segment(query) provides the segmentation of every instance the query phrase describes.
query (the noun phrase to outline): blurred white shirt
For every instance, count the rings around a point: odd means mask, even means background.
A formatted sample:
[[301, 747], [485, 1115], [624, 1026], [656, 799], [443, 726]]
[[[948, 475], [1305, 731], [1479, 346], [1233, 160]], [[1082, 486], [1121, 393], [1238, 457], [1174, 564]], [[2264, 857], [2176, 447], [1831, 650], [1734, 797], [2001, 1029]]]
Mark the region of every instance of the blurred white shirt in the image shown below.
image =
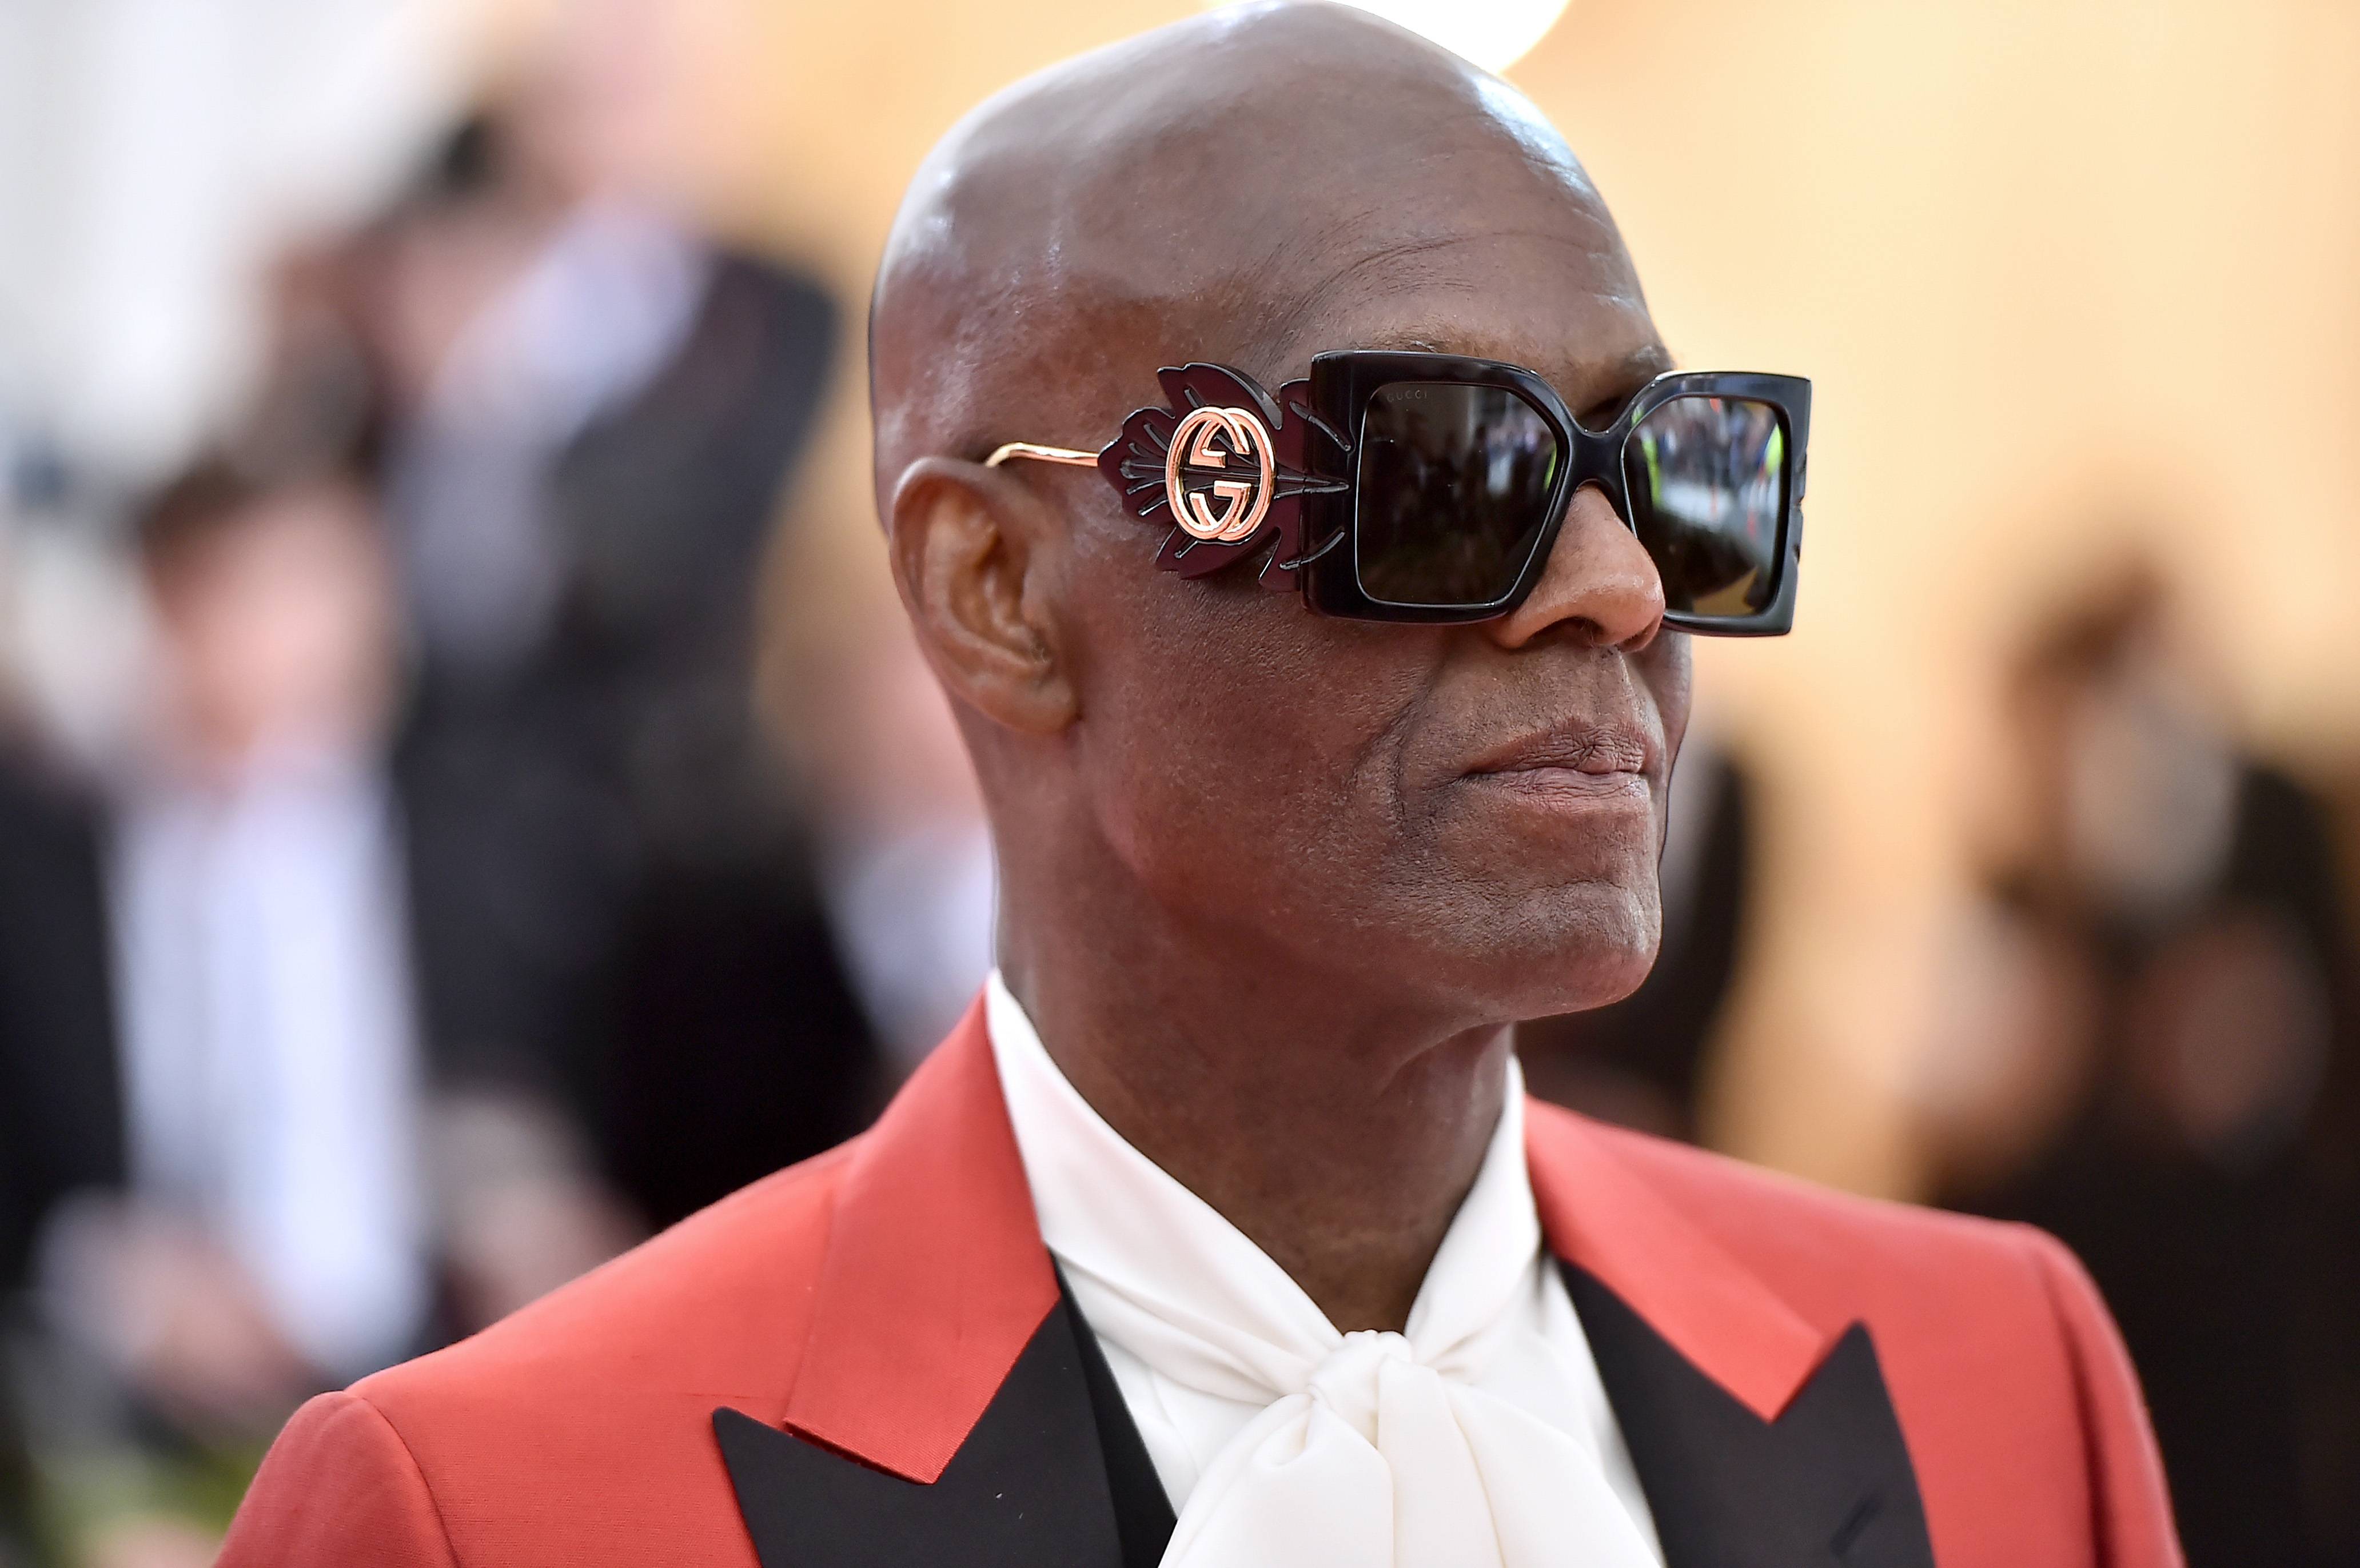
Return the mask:
[[250, 1271], [287, 1338], [322, 1371], [350, 1378], [396, 1360], [410, 1348], [427, 1312], [426, 1206], [418, 1151], [419, 1070], [398, 835], [389, 791], [375, 772], [334, 761], [281, 758], [226, 791], [155, 783], [133, 793], [118, 821], [110, 887], [131, 1171], [136, 1193], [213, 1231]]
[[823, 860], [830, 917], [856, 993], [897, 1078], [914, 1071], [968, 1008], [991, 963], [997, 894], [996, 863], [989, 831], [981, 822], [949, 822], [870, 840], [847, 835], [829, 847]]

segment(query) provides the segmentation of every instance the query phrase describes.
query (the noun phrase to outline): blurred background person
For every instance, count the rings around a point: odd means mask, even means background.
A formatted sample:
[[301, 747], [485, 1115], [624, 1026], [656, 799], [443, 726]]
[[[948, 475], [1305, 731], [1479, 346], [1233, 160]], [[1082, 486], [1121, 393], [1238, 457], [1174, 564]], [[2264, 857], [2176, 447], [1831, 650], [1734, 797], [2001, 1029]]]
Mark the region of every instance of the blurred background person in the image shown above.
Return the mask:
[[2311, 794], [2238, 746], [2204, 661], [2152, 570], [2137, 565], [2103, 579], [2030, 638], [2006, 681], [2011, 755], [1989, 760], [2022, 788], [2022, 832], [1992, 857], [1983, 900], [1962, 921], [1925, 1102], [1943, 1201], [2040, 1225], [2073, 1246], [2104, 1291], [2144, 1377], [2191, 1563], [2322, 1563], [2360, 1484], [2352, 1416], [2360, 1397], [2360, 1227], [2355, 1225], [2349, 1138], [2355, 1032], [2347, 931], [2326, 815]]
[[[811, 839], [751, 710], [751, 613], [779, 492], [809, 435], [840, 323], [826, 293], [805, 278], [714, 244], [672, 203], [657, 168], [665, 7], [617, 2], [565, 7], [378, 214], [289, 250], [266, 274], [253, 397], [209, 419], [232, 437], [150, 502], [99, 452], [9, 442], [5, 586], [12, 656], [49, 636], [62, 660], [11, 662], [0, 800], [0, 1260], [19, 1343], [0, 1421], [0, 1542], [40, 1539], [73, 1562], [198, 1563], [278, 1420], [303, 1395], [490, 1321], [669, 1220], [856, 1130], [879, 1088], [870, 1022], [838, 958]], [[120, 561], [129, 592], [90, 591], [152, 655], [104, 691], [90, 626], [61, 626], [60, 582], [107, 583]], [[62, 672], [93, 689], [80, 709], [41, 683]]]
[[[817, 868], [829, 926], [880, 1048], [876, 1105], [944, 1039], [976, 997], [992, 964], [997, 872], [979, 791], [947, 705], [890, 593], [847, 584], [830, 608], [773, 631], [766, 705], [790, 752], [792, 768], [817, 830]], [[821, 572], [831, 568], [804, 551], [795, 564]]]
[[486, 109], [453, 134], [421, 184], [332, 259], [343, 283], [342, 321], [289, 321], [290, 343], [312, 334], [355, 356], [384, 391], [384, 480], [417, 666], [397, 763], [408, 817], [425, 1022], [443, 1057], [477, 1083], [515, 1084], [571, 1109], [595, 1142], [606, 1171], [650, 1224], [661, 1225], [858, 1127], [873, 1071], [868, 1031], [820, 909], [807, 844], [753, 717], [749, 655], [755, 583], [781, 483], [809, 436], [839, 326], [829, 297], [808, 279], [709, 242], [676, 212], [660, 180], [665, 10], [644, 0], [591, 0], [572, 8]]
[[382, 535], [366, 491], [342, 472], [255, 479], [216, 462], [191, 471], [142, 511], [136, 546], [156, 633], [138, 728], [100, 789], [78, 794], [21, 765], [0, 789], [0, 1173], [7, 1278], [35, 1287], [46, 1344], [25, 1354], [27, 1422], [61, 1488], [56, 1525], [101, 1561], [141, 1540], [167, 1563], [215, 1519], [174, 1527], [133, 1456], [160, 1453], [202, 1475], [207, 1455], [244, 1455], [306, 1394], [409, 1355], [424, 1344], [433, 1302], [429, 1204], [419, 1139], [422, 1069], [413, 1016], [400, 848], [382, 746], [395, 693], [394, 600]]

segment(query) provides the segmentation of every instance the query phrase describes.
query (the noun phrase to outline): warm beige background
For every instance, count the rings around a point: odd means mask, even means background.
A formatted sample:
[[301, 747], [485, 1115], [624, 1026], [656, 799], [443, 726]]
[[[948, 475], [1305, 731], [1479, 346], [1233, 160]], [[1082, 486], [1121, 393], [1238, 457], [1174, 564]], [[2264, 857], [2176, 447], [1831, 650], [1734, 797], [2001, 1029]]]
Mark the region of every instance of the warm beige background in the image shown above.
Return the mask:
[[[2260, 742], [2299, 768], [2344, 769], [2360, 755], [2360, 537], [2352, 505], [2360, 460], [2360, 6], [2344, 0], [1892, 4], [1887, 0], [1581, 0], [1511, 76], [1564, 128], [1619, 216], [1669, 341], [1689, 364], [1799, 371], [1818, 380], [1810, 543], [1798, 634], [1783, 643], [1700, 645], [1700, 683], [1710, 717], [1766, 780], [1765, 889], [1716, 1099], [1718, 1140], [1747, 1154], [1859, 1187], [1907, 1192], [1915, 1179], [1901, 1105], [1925, 1023], [1928, 959], [1954, 896], [1971, 829], [2006, 792], [1987, 766], [1993, 671], [2024, 619], [2144, 535], [2165, 555]], [[867, 4], [676, 0], [692, 24], [677, 69], [693, 107], [691, 160], [710, 200], [736, 228], [824, 270], [857, 312], [901, 184], [932, 140], [974, 101], [1039, 65], [1190, 11], [1176, 0], [872, 0]], [[805, 542], [783, 562], [781, 604], [807, 627], [826, 615], [887, 613], [873, 553], [858, 346], [825, 451], [789, 505]]]

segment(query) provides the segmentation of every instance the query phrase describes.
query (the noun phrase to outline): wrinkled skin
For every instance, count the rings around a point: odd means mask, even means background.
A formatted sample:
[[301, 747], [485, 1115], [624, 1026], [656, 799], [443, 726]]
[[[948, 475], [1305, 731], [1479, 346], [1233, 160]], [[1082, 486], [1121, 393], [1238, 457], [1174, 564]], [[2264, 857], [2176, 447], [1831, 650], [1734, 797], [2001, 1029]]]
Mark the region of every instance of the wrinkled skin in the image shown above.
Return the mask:
[[1002, 863], [1000, 962], [1067, 1077], [1120, 1131], [1270, 1251], [1341, 1328], [1399, 1327], [1493, 1127], [1513, 1021], [1605, 1004], [1633, 990], [1655, 958], [1666, 787], [1688, 711], [1687, 639], [1662, 629], [1662, 589], [1646, 556], [1594, 489], [1580, 491], [1536, 592], [1514, 615], [1480, 626], [1433, 628], [1328, 620], [1254, 584], [1251, 565], [1194, 583], [1152, 567], [1164, 530], [1128, 516], [1096, 471], [976, 461], [1008, 439], [1096, 449], [1156, 393], [1155, 368], [1197, 358], [1230, 364], [1274, 387], [1327, 348], [1422, 348], [1530, 365], [1595, 424], [1668, 363], [1614, 224], [1568, 149], [1513, 91], [1405, 33], [1337, 6], [1291, 5], [1196, 17], [1070, 63], [987, 103], [943, 141], [912, 185], [880, 274], [872, 325], [878, 483], [897, 576], [922, 644], [956, 705], [988, 800]]

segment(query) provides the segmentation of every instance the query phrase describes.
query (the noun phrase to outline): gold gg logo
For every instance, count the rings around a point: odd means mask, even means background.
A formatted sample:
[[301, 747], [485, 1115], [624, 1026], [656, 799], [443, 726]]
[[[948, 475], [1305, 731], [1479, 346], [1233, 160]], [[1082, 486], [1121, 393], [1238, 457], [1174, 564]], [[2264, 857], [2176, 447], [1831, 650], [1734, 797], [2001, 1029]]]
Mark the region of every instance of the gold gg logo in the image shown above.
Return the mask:
[[[1181, 528], [1196, 539], [1232, 544], [1251, 536], [1268, 511], [1273, 487], [1273, 458], [1270, 431], [1254, 413], [1240, 408], [1200, 407], [1188, 413], [1175, 430], [1165, 460], [1167, 500]], [[1204, 489], [1188, 490], [1185, 482], [1191, 471], [1209, 470], [1222, 474]], [[1217, 513], [1207, 502], [1208, 494], [1221, 504]]]

